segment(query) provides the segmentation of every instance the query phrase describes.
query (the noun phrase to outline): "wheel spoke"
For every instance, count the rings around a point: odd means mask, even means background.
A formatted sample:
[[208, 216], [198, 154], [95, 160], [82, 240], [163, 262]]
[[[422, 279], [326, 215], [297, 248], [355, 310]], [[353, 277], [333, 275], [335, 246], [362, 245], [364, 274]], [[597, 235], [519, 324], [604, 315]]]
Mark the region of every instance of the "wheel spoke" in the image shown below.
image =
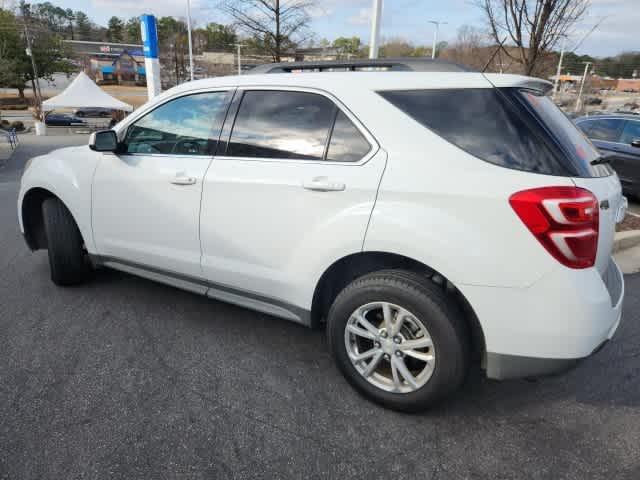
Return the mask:
[[396, 362], [400, 361], [399, 359], [395, 357], [391, 357], [391, 365], [394, 388], [396, 391], [400, 391], [401, 385], [402, 383], [400, 377], [398, 373], [398, 368], [396, 364]]
[[425, 362], [431, 362], [435, 359], [434, 358], [433, 354], [429, 353], [422, 352], [414, 350], [408, 350], [404, 351], [405, 356], [406, 355], [422, 361]]
[[403, 323], [406, 317], [406, 313], [402, 310], [398, 310], [396, 316], [395, 320], [392, 323], [390, 328], [389, 329], [389, 336], [393, 337], [394, 336], [398, 334]]
[[373, 348], [358, 354], [351, 354], [349, 355], [352, 361], [357, 362], [368, 359], [369, 358], [380, 352], [382, 352], [382, 350], [378, 348]]
[[396, 359], [396, 365], [399, 372], [406, 382], [408, 383], [415, 389], [420, 388], [415, 378], [408, 369], [402, 359]]
[[373, 373], [380, 361], [383, 355], [383, 353], [381, 350], [376, 353], [371, 361], [362, 372], [363, 377], [368, 377]]
[[391, 332], [392, 328], [393, 315], [390, 304], [386, 303], [382, 303], [382, 308], [385, 330], [386, 328], [387, 332]]
[[358, 327], [357, 326], [353, 324], [348, 324], [347, 327], [348, 331], [358, 336], [372, 340], [375, 340], [376, 336], [368, 331]]
[[379, 332], [378, 328], [374, 327], [363, 315], [359, 314], [358, 313], [355, 317], [357, 321], [356, 323], [362, 325], [367, 331], [375, 336], [377, 336]]
[[422, 337], [422, 338], [407, 340], [398, 345], [399, 348], [404, 351], [430, 347], [434, 345], [429, 337]]

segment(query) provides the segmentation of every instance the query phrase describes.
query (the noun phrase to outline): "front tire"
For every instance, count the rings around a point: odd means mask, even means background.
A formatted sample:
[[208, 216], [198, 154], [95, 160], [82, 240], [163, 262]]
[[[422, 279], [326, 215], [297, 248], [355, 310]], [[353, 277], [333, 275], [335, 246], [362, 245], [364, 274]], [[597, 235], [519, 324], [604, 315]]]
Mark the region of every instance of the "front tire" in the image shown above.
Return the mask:
[[90, 271], [90, 267], [83, 246], [83, 241], [79, 230], [71, 214], [64, 204], [57, 198], [47, 198], [42, 205], [42, 210], [46, 237], [47, 241], [51, 278], [56, 285], [65, 286], [81, 283], [86, 280]]
[[337, 365], [351, 385], [368, 398], [389, 408], [409, 412], [424, 410], [458, 389], [462, 383], [468, 370], [469, 356], [469, 337], [464, 319], [456, 303], [443, 291], [442, 287], [423, 276], [408, 271], [386, 270], [365, 275], [349, 284], [336, 298], [329, 312], [327, 330], [328, 342]]

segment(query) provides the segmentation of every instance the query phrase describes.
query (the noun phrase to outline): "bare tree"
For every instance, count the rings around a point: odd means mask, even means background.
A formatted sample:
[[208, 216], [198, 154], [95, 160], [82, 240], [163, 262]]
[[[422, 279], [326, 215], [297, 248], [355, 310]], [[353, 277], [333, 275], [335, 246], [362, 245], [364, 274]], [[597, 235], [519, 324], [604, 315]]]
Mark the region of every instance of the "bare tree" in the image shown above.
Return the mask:
[[487, 44], [487, 34], [483, 30], [471, 25], [463, 24], [458, 29], [456, 38], [453, 45], [465, 51], [471, 51]]
[[274, 61], [279, 62], [285, 50], [303, 41], [308, 26], [311, 20], [310, 9], [315, 6], [315, 0], [226, 0], [221, 7], [232, 17], [238, 28], [260, 40], [260, 44], [270, 53]]
[[486, 32], [476, 27], [468, 25], [463, 25], [458, 28], [456, 38], [443, 53], [441, 57], [473, 68], [480, 69], [486, 61], [487, 57], [490, 53], [487, 48], [489, 44], [488, 42], [489, 38]]
[[572, 28], [583, 18], [590, 4], [590, 0], [478, 0], [480, 8], [484, 11], [491, 36], [495, 42], [499, 43], [506, 34], [516, 49], [503, 48], [505, 55], [521, 65], [525, 74], [529, 75], [535, 72], [541, 60], [558, 42], [560, 38], [570, 32]]

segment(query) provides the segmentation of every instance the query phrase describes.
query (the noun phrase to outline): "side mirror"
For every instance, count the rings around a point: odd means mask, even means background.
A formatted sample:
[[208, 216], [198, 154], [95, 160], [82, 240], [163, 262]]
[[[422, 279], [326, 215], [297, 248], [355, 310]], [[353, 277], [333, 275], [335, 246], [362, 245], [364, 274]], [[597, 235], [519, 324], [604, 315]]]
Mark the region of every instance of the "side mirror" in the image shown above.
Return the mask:
[[118, 147], [118, 140], [115, 131], [111, 130], [105, 130], [101, 131], [95, 132], [90, 135], [88, 144], [90, 149], [100, 152], [113, 152], [117, 151]]
[[633, 139], [630, 144], [633, 147], [640, 148], [640, 139], [635, 138], [637, 139]]

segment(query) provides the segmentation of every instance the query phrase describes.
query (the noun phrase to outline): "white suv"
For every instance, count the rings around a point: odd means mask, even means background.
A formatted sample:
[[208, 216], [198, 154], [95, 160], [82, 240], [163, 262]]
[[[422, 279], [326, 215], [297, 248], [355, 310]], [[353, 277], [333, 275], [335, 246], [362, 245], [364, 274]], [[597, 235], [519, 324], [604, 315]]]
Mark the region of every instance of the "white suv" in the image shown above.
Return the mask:
[[615, 333], [621, 318], [624, 279], [611, 256], [615, 224], [625, 210], [619, 179], [590, 143], [545, 96], [549, 83], [524, 76], [450, 72], [407, 72], [285, 73], [216, 78], [181, 84], [149, 102], [111, 130], [93, 134], [88, 146], [65, 148], [31, 160], [23, 175], [18, 202], [19, 222], [31, 250], [48, 249], [52, 280], [60, 286], [84, 282], [93, 266], [111, 267], [313, 327], [326, 323], [329, 346], [341, 371], [353, 386], [368, 397], [393, 409], [421, 410], [459, 387], [473, 362], [480, 363], [490, 378], [530, 377], [559, 371], [588, 356]]

